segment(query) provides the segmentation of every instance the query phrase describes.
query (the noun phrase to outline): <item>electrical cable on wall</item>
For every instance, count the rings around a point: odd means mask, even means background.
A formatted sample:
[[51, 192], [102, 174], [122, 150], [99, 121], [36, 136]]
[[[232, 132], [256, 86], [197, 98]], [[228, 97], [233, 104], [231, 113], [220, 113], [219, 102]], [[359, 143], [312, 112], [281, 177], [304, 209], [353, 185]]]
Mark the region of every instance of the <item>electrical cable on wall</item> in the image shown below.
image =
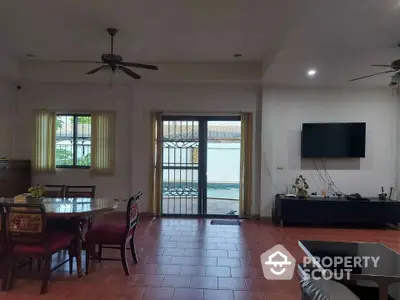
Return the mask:
[[329, 174], [325, 168], [325, 175], [328, 181], [328, 188], [334, 196], [340, 195], [344, 195], [337, 187], [331, 178]]
[[324, 168], [326, 178], [321, 174], [315, 161], [314, 159], [313, 161], [314, 165], [318, 174], [323, 181], [327, 184], [328, 184], [328, 190], [327, 192], [331, 195], [335, 196], [338, 194], [340, 194], [346, 196], [346, 194], [342, 192], [341, 191], [336, 185], [329, 174], [328, 170], [327, 172], [326, 161], [322, 160], [321, 159], [321, 163]]
[[322, 175], [319, 170], [315, 161], [314, 159], [313, 161], [314, 165], [318, 175], [319, 175], [320, 179], [322, 179], [322, 181], [328, 185], [327, 193], [333, 196], [334, 195], [331, 190], [331, 183], [326, 180]]
[[321, 160], [321, 164], [323, 167], [325, 171], [325, 176], [327, 181], [328, 187], [328, 191], [332, 196], [336, 196], [338, 193], [339, 192], [331, 187], [334, 186], [334, 183], [330, 176], [327, 172], [326, 163], [325, 164], [323, 160]]
[[326, 160], [324, 161], [322, 161], [322, 163], [324, 167], [325, 173], [329, 179], [333, 187], [335, 187], [336, 191], [337, 194], [338, 192], [342, 195], [346, 196], [346, 194], [341, 191], [336, 185], [329, 174], [329, 172], [327, 170], [326, 164]]
[[322, 187], [321, 189], [320, 182], [321, 184], [321, 180], [317, 175], [318, 180], [316, 180], [314, 176], [314, 172], [311, 172], [310, 175], [311, 178], [318, 190], [320, 190], [324, 189], [324, 184]]
[[[319, 191], [325, 190], [326, 188], [325, 184], [327, 184], [325, 180], [324, 182], [324, 178], [323, 178], [317, 174], [317, 177], [318, 181], [316, 181], [314, 177], [315, 173], [313, 172], [311, 172], [311, 177], [316, 184]], [[322, 187], [321, 187], [319, 183], [323, 184], [322, 185]], [[316, 168], [317, 170], [317, 167]]]
[[264, 166], [268, 174], [269, 180], [272, 185], [272, 186], [275, 192], [276, 188], [276, 186], [274, 184], [272, 180], [272, 175], [270, 171], [268, 166], [268, 162], [266, 158], [265, 157], [265, 153], [263, 153], [263, 158]]

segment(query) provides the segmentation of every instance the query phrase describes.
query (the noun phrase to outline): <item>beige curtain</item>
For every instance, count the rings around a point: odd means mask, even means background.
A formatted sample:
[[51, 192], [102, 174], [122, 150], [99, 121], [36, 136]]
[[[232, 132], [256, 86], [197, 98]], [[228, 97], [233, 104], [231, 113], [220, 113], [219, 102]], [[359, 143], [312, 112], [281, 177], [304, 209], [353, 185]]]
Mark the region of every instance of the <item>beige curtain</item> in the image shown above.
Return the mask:
[[160, 215], [161, 213], [162, 182], [162, 170], [163, 146], [162, 142], [163, 136], [163, 130], [162, 113], [158, 112], [151, 112], [151, 146], [152, 152], [150, 166], [150, 183], [151, 197], [150, 202], [149, 211], [155, 215]]
[[56, 168], [55, 156], [56, 136], [56, 116], [55, 112], [43, 111], [35, 111], [35, 117], [34, 150], [32, 162], [33, 171], [38, 173], [49, 172], [55, 172]]
[[239, 209], [239, 213], [240, 217], [251, 217], [252, 197], [252, 171], [253, 133], [253, 118], [252, 113], [241, 113], [241, 143], [240, 166], [240, 188]]
[[113, 175], [115, 170], [115, 112], [93, 112], [91, 115], [91, 173], [98, 175]]

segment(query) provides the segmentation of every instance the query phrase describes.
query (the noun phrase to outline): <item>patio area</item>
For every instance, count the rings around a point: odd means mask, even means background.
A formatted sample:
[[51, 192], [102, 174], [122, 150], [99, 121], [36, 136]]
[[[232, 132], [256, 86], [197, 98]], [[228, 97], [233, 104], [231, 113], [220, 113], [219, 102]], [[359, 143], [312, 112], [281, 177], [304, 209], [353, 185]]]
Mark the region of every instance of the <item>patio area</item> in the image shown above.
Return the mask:
[[[163, 214], [180, 214], [184, 215], [186, 214], [193, 215], [198, 214], [198, 197], [163, 197], [163, 206], [162, 210]], [[239, 199], [213, 198], [207, 198], [207, 214], [216, 215], [237, 215], [239, 210]]]

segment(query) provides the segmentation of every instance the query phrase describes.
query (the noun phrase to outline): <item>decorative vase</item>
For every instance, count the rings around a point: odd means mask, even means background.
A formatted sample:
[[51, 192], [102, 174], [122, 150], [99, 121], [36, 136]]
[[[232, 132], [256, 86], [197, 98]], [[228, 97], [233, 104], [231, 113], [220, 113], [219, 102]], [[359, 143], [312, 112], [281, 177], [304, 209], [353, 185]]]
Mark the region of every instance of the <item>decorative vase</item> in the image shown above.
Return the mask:
[[34, 197], [31, 195], [27, 195], [26, 197], [26, 201], [27, 203], [36, 204], [41, 203], [43, 201], [43, 197]]
[[307, 198], [308, 194], [306, 190], [298, 190], [296, 194], [296, 197], [299, 198]]

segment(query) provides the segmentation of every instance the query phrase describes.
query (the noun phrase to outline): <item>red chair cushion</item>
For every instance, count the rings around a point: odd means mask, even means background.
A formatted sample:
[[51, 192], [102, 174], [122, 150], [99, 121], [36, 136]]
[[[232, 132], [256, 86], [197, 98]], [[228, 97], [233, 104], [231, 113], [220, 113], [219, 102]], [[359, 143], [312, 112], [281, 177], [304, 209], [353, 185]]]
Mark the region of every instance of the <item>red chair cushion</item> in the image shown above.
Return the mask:
[[[55, 233], [51, 235], [50, 240], [50, 248], [53, 253], [59, 249], [66, 248], [70, 245], [75, 236], [74, 234], [64, 233]], [[45, 249], [44, 245], [34, 244], [22, 244], [19, 243], [14, 245], [13, 251], [19, 253], [37, 253], [41, 254], [41, 253], [45, 254]]]
[[126, 226], [125, 224], [121, 224], [115, 223], [117, 224], [101, 224], [93, 226], [86, 234], [86, 238], [85, 239], [87, 243], [93, 244], [116, 245], [120, 245], [125, 242], [126, 238], [125, 232]]

